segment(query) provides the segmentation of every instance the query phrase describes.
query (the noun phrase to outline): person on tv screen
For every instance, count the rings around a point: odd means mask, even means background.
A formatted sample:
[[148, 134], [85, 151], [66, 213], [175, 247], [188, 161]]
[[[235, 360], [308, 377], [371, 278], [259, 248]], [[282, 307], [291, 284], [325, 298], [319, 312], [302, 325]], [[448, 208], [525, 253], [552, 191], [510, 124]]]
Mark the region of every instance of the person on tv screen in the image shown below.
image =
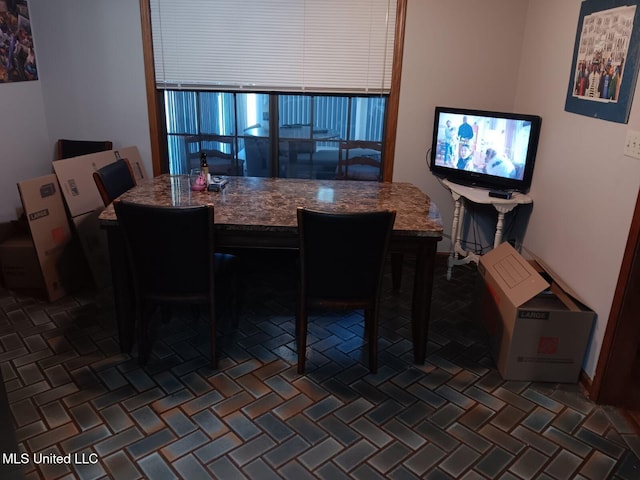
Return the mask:
[[485, 166], [485, 172], [491, 175], [507, 178], [515, 178], [516, 172], [516, 168], [510, 160], [504, 156], [500, 157], [494, 149], [490, 148], [486, 149]]
[[446, 121], [445, 131], [444, 154], [445, 163], [450, 164], [452, 161], [454, 153], [455, 131], [455, 127], [452, 126], [450, 119]]
[[462, 124], [458, 128], [458, 137], [460, 141], [465, 140], [470, 141], [474, 135], [474, 131], [472, 126], [468, 123], [468, 119], [466, 115], [462, 118]]
[[458, 159], [455, 165], [457, 169], [462, 170], [472, 170], [473, 164], [473, 153], [468, 139], [463, 139], [459, 142], [458, 151]]

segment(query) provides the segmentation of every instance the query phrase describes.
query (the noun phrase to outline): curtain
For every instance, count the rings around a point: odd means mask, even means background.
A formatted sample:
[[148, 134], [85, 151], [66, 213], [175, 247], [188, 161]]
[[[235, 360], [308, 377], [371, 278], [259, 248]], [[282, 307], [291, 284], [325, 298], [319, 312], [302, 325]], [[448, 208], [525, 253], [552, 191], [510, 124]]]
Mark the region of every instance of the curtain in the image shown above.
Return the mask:
[[216, 90], [345, 93], [388, 93], [390, 89], [397, 0], [150, 0], [156, 83], [159, 89], [211, 89]]

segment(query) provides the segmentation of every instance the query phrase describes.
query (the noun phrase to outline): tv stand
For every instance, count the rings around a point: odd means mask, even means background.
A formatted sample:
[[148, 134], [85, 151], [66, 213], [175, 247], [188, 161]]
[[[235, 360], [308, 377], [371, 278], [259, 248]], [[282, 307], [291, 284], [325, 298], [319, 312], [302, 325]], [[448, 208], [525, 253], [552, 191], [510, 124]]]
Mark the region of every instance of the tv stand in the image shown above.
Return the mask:
[[461, 245], [461, 233], [465, 212], [465, 201], [480, 204], [491, 204], [498, 213], [493, 247], [496, 248], [502, 241], [505, 214], [511, 211], [518, 205], [532, 203], [532, 198], [522, 193], [513, 192], [510, 198], [506, 199], [489, 195], [489, 190], [460, 185], [445, 179], [441, 182], [450, 192], [454, 201], [454, 210], [451, 234], [451, 248], [448, 260], [447, 280], [451, 279], [452, 270], [455, 265], [467, 264], [471, 262], [478, 263], [480, 255], [464, 250]]

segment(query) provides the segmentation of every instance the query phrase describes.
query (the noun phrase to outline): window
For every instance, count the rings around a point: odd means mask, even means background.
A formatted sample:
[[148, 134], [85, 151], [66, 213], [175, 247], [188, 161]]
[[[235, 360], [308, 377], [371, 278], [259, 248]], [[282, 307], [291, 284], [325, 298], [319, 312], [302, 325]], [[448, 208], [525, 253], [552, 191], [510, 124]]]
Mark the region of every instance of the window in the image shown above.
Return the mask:
[[[164, 94], [169, 172], [173, 174], [187, 173], [199, 165], [200, 151], [207, 152], [210, 171], [216, 175], [279, 176], [301, 178], [335, 178], [338, 166], [340, 140], [383, 143], [386, 96], [348, 96], [276, 94], [166, 90]], [[380, 152], [372, 152], [380, 164], [378, 171], [372, 173], [374, 179], [381, 179], [382, 156]], [[274, 105], [278, 113], [270, 112], [270, 105]]]
[[[141, 0], [150, 118], [155, 173], [166, 171], [182, 172], [191, 167], [199, 149], [220, 158], [220, 169], [226, 165], [236, 174], [246, 174], [251, 168], [253, 153], [260, 152], [270, 174], [319, 178], [330, 175], [329, 158], [336, 158], [340, 140], [366, 140], [394, 145], [399, 83], [392, 78], [392, 71], [400, 72], [401, 44], [395, 41], [396, 30], [402, 39], [406, 0], [328, 0], [324, 2], [309, 0], [186, 0], [179, 2], [167, 0]], [[390, 170], [387, 165], [384, 170], [390, 181]], [[237, 162], [224, 161], [226, 155]]]

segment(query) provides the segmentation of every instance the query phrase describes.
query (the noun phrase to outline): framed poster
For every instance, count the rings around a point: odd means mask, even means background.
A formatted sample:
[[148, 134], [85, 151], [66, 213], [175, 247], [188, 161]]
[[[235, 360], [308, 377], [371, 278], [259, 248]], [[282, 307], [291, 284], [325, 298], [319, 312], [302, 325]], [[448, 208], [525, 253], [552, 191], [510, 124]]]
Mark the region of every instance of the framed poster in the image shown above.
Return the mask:
[[0, 83], [6, 83], [37, 80], [38, 76], [29, 12], [26, 0], [16, 0], [10, 1], [0, 0]]
[[565, 111], [620, 123], [627, 123], [637, 79], [640, 48], [640, 18], [638, 0], [587, 0], [582, 2], [576, 36], [570, 76], [565, 106]]

